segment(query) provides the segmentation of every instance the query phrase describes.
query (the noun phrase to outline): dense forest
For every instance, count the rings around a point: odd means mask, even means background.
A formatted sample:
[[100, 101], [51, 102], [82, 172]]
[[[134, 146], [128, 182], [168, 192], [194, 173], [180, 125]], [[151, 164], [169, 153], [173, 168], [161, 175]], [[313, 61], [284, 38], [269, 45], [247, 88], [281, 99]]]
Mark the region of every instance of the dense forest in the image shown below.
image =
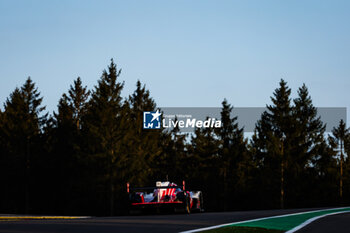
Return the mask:
[[325, 125], [318, 116], [307, 87], [304, 85], [297, 90], [297, 97], [293, 100], [287, 82], [281, 80], [271, 97], [271, 102], [257, 123], [252, 137], [246, 138], [237, 118], [230, 115], [234, 107], [223, 99], [221, 113], [222, 128], [197, 128], [193, 134], [183, 134], [176, 128], [170, 132], [161, 130], [143, 130], [141, 113], [158, 109], [156, 103], [145, 86], [139, 80], [136, 84], [136, 90], [125, 99], [121, 95], [124, 85], [120, 80], [121, 71], [112, 60], [92, 90], [87, 90], [79, 76], [58, 102], [57, 110], [52, 115], [46, 112], [42, 96], [30, 77], [20, 88], [16, 88], [6, 100], [0, 114], [0, 213], [60, 214], [65, 215], [115, 215], [127, 213], [128, 206], [126, 188], [127, 181], [136, 186], [154, 185], [155, 181], [167, 179], [180, 183], [185, 179], [188, 189], [203, 190], [206, 211], [334, 206], [350, 204], [350, 161], [346, 155], [350, 150], [349, 130], [343, 121], [329, 134], [325, 134]]

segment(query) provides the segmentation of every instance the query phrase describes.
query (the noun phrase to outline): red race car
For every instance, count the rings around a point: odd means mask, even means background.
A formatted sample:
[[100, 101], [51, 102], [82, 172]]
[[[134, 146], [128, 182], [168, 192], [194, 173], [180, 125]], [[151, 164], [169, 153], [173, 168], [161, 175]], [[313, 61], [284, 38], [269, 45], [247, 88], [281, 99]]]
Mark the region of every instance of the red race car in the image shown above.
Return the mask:
[[151, 209], [159, 211], [162, 209], [170, 209], [176, 212], [180, 212], [181, 211], [189, 214], [192, 211], [203, 212], [203, 199], [201, 191], [187, 191], [185, 188], [185, 183], [183, 180], [183, 185], [179, 186], [174, 183], [167, 181], [164, 182], [158, 181], [155, 187], [130, 187], [129, 182], [127, 185], [127, 191], [129, 194], [130, 208], [130, 212], [133, 213], [138, 211], [147, 210]]

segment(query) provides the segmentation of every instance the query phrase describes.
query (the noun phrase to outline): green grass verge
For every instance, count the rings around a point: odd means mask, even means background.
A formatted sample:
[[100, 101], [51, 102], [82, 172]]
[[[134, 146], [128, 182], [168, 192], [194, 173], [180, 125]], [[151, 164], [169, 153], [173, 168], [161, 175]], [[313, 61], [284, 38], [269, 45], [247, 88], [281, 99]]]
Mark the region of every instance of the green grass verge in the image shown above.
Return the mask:
[[344, 212], [350, 212], [350, 208], [341, 208], [337, 209], [333, 209], [314, 211], [307, 213], [298, 213], [294, 215], [277, 217], [258, 220], [248, 222], [236, 223], [211, 230], [203, 231], [205, 233], [281, 233], [289, 230], [301, 224], [310, 219], [315, 217], [333, 213]]
[[301, 224], [311, 218], [327, 214], [340, 212], [345, 211], [350, 211], [350, 208], [342, 208], [340, 209], [322, 210], [309, 213], [302, 213], [294, 215], [282, 217], [278, 217], [274, 218], [260, 220], [243, 223], [233, 224], [230, 226], [258, 227], [268, 229], [273, 229], [278, 230], [287, 231]]
[[207, 233], [280, 233], [284, 232], [284, 231], [272, 229], [268, 229], [257, 227], [247, 227], [235, 226], [231, 226], [229, 227], [223, 227], [205, 231], [202, 232]]

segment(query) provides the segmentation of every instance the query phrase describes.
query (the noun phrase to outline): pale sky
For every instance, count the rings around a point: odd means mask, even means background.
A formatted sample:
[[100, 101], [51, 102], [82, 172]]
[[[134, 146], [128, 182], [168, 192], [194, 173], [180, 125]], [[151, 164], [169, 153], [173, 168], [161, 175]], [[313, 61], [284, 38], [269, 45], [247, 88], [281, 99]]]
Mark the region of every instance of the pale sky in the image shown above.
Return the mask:
[[236, 107], [263, 107], [270, 102], [270, 98], [280, 79], [284, 78], [292, 89], [294, 98], [298, 87], [305, 83], [308, 87], [315, 106], [322, 107], [350, 107], [350, 5], [350, 1], [213, 1], [177, 1], [128, 1], [28, 0], [0, 0], [0, 102], [3, 103], [16, 86], [20, 87], [30, 75], [44, 97], [44, 103], [50, 112], [55, 111], [59, 99], [79, 75], [82, 79], [84, 84], [91, 88], [95, 85], [112, 57], [122, 70], [120, 80], [125, 81], [125, 88], [122, 93], [125, 97], [134, 91], [137, 78], [146, 84], [158, 106], [171, 107], [219, 107], [224, 97]]

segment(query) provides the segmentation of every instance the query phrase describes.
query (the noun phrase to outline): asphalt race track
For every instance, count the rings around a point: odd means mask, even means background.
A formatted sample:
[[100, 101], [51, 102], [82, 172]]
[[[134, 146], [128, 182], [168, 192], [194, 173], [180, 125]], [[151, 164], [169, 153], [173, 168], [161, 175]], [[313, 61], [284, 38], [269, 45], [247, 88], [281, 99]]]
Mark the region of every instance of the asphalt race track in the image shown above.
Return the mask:
[[[100, 233], [115, 232], [127, 233], [144, 232], [153, 232], [151, 233], [164, 232], [171, 233], [211, 226], [221, 224], [257, 218], [306, 211], [315, 210], [317, 209], [291, 209], [289, 210], [273, 210], [251, 211], [223, 212], [215, 213], [198, 213], [187, 215], [184, 214], [164, 215], [126, 216], [114, 217], [94, 217], [86, 219], [64, 220], [27, 220], [5, 221], [0, 221], [0, 232], [19, 233], [25, 232], [36, 233], [44, 232], [53, 233], [85, 233], [96, 232]], [[345, 214], [326, 217], [318, 220], [297, 232], [304, 232], [350, 232], [350, 214]], [[341, 231], [333, 227], [338, 225], [340, 229], [344, 227], [345, 231]]]
[[342, 213], [344, 214], [340, 214], [329, 216], [327, 216], [323, 218], [321, 218], [311, 223], [298, 231], [296, 232], [299, 233], [349, 233], [350, 231], [350, 213]]

